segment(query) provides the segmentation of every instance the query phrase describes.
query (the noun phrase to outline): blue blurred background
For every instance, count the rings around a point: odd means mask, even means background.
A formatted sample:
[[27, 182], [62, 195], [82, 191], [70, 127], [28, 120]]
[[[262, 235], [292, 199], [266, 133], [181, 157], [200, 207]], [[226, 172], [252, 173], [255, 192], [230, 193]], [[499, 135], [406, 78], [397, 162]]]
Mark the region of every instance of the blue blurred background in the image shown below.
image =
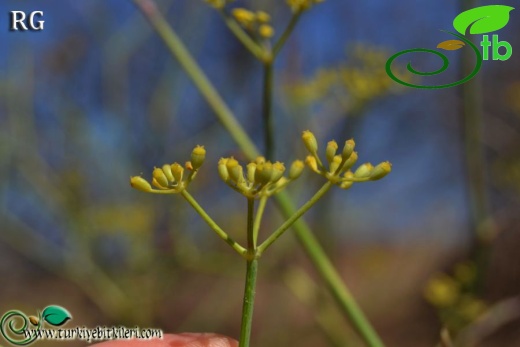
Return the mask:
[[[54, 302], [74, 312], [74, 325], [135, 324], [159, 327], [167, 331], [212, 330], [234, 336], [238, 335], [242, 266], [180, 197], [149, 196], [129, 188], [128, 177], [142, 173], [148, 178], [154, 166], [187, 160], [194, 145], [205, 145], [208, 153], [205, 168], [192, 186], [192, 193], [216, 220], [237, 239], [243, 240], [245, 201], [218, 179], [215, 168], [219, 157], [231, 155], [245, 159], [202, 97], [133, 3], [127, 0], [56, 1], [3, 0], [0, 9], [0, 149], [0, 312], [15, 308], [32, 312]], [[452, 22], [463, 6], [455, 1], [350, 1], [328, 0], [306, 12], [275, 66], [276, 158], [287, 163], [306, 154], [299, 138], [301, 131], [311, 129], [322, 143], [355, 138], [361, 162], [392, 161], [393, 173], [379, 182], [355, 185], [350, 191], [334, 190], [305, 216], [389, 346], [432, 346], [441, 326], [434, 311], [421, 297], [429, 276], [472, 254], [476, 226], [471, 214], [472, 203], [465, 148], [464, 96], [461, 86], [437, 91], [401, 87], [389, 79], [384, 70], [386, 59], [396, 52], [415, 47], [433, 48], [448, 37], [439, 30], [452, 30]], [[518, 61], [520, 18], [514, 9], [508, 26], [497, 33], [514, 47], [512, 58], [503, 62], [486, 60], [479, 75], [482, 87], [478, 97], [482, 131], [478, 136], [484, 159], [486, 220], [495, 234], [483, 298], [491, 302], [519, 293], [520, 285], [517, 256], [520, 177], [520, 72]], [[309, 262], [289, 234], [267, 255], [260, 282], [255, 345], [341, 346], [356, 339], [345, 328]], [[237, 42], [214, 11], [202, 1], [158, 1], [159, 6], [260, 149], [263, 145], [261, 110], [261, 65]], [[45, 28], [42, 32], [9, 32], [9, 11], [44, 11]], [[232, 4], [271, 12], [278, 35], [290, 19], [290, 9], [281, 1], [239, 1]], [[288, 190], [301, 204], [321, 185], [319, 178], [306, 174]], [[505, 328], [483, 346], [519, 346], [520, 336]], [[461, 75], [459, 51], [447, 53], [453, 66], [439, 80], [452, 82]], [[274, 207], [269, 205], [266, 232], [283, 221]], [[418, 67], [439, 67], [435, 57], [416, 55]], [[282, 304], [285, 313], [272, 317]], [[276, 330], [282, 323], [288, 327], [282, 332]], [[515, 7], [513, 0], [499, 3]]]

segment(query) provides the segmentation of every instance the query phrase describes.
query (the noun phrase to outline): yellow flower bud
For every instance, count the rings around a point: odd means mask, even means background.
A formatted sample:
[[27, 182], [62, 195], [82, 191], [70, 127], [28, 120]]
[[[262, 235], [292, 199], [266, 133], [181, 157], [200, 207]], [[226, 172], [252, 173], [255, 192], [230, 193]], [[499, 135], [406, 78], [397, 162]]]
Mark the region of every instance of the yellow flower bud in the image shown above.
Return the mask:
[[256, 14], [256, 18], [258, 22], [262, 23], [266, 23], [270, 21], [271, 20], [271, 16], [267, 13], [263, 11], [257, 11]]
[[256, 164], [262, 164], [266, 162], [266, 161], [265, 157], [261, 156], [258, 156], [255, 160]]
[[378, 180], [384, 177], [390, 173], [391, 171], [391, 163], [387, 161], [388, 162], [383, 162], [377, 165], [372, 171], [370, 175], [370, 179], [373, 180]]
[[273, 171], [271, 179], [271, 182], [276, 183], [283, 175], [285, 171], [285, 167], [283, 163], [279, 162], [275, 162], [272, 167]]
[[351, 171], [346, 171], [344, 174], [344, 178], [348, 179], [352, 179], [354, 177], [354, 173]]
[[343, 170], [347, 170], [351, 168], [357, 161], [358, 160], [358, 156], [357, 152], [353, 152], [345, 163], [343, 167]]
[[332, 140], [333, 141], [329, 141], [326, 148], [326, 158], [329, 163], [331, 163], [332, 162], [338, 148], [338, 145], [336, 141]]
[[226, 4], [226, 0], [205, 0], [209, 5], [217, 9], [223, 9]]
[[220, 176], [222, 180], [226, 182], [229, 178], [229, 174], [226, 163], [227, 165], [228, 158], [221, 158], [218, 163], [218, 171]]
[[297, 160], [292, 163], [289, 173], [289, 179], [294, 180], [298, 178], [301, 174], [303, 171], [304, 167], [304, 163], [300, 160]]
[[365, 163], [358, 167], [358, 168], [354, 173], [354, 177], [359, 178], [364, 178], [370, 176], [371, 173], [374, 168], [372, 164], [370, 163]]
[[175, 180], [179, 185], [182, 181], [184, 169], [179, 163], [175, 163], [171, 165], [171, 170]]
[[307, 155], [305, 162], [309, 167], [313, 171], [318, 173], [318, 167], [316, 159], [314, 156], [309, 155], [308, 157]]
[[308, 130], [302, 132], [302, 139], [307, 149], [311, 154], [316, 155], [318, 148], [318, 146], [317, 141], [313, 133]]
[[342, 183], [341, 181], [340, 188], [345, 190], [350, 188], [353, 184], [355, 182], [349, 181], [343, 181]]
[[152, 181], [152, 185], [157, 188], [160, 189], [168, 189], [166, 188], [159, 183], [156, 178], [153, 178]]
[[161, 168], [154, 168], [153, 173], [153, 177], [157, 182], [157, 183], [160, 187], [161, 188], [168, 188], [169, 184], [169, 182], [164, 172]]
[[337, 155], [333, 157], [331, 162], [330, 164], [330, 168], [329, 168], [331, 173], [335, 173], [336, 171], [339, 167], [342, 161], [342, 157], [339, 155]]
[[288, 5], [289, 5], [294, 12], [303, 11], [308, 9], [314, 4], [323, 2], [325, 0], [287, 0]]
[[282, 176], [272, 187], [274, 188], [270, 188], [269, 191], [270, 192], [269, 196], [273, 194], [278, 192], [287, 185], [288, 181], [288, 179], [287, 178]]
[[162, 171], [163, 171], [165, 175], [168, 180], [168, 181], [173, 182], [175, 181], [171, 170], [171, 166], [167, 164], [166, 164], [162, 166]]
[[191, 163], [194, 170], [196, 170], [201, 167], [205, 159], [206, 153], [206, 151], [203, 146], [197, 145], [193, 150], [191, 154]]
[[257, 165], [257, 167], [255, 173], [255, 183], [259, 184], [264, 185], [270, 182], [272, 178], [273, 172], [273, 165], [270, 161], [265, 162], [265, 163]]
[[349, 159], [351, 156], [353, 152], [355, 147], [355, 143], [353, 139], [351, 139], [346, 141], [343, 149], [342, 156], [345, 160]]
[[439, 307], [447, 307], [452, 306], [456, 303], [460, 296], [460, 287], [458, 283], [451, 277], [442, 273], [436, 275], [429, 280], [426, 286], [424, 294], [426, 299], [432, 304]]
[[347, 171], [343, 176], [345, 180], [339, 185], [341, 189], [349, 189], [354, 183], [352, 180], [353, 176], [354, 178], [354, 173], [351, 171]]
[[252, 162], [248, 164], [246, 168], [247, 168], [247, 175], [248, 181], [253, 183], [255, 179], [255, 173], [257, 165], [256, 163]]
[[261, 37], [266, 38], [266, 39], [271, 38], [274, 34], [274, 30], [272, 26], [266, 24], [262, 24], [259, 28], [258, 31]]
[[254, 22], [255, 18], [255, 17], [254, 13], [250, 11], [243, 8], [237, 8], [233, 9], [232, 14], [237, 21], [242, 25], [244, 26], [248, 26]]
[[229, 173], [229, 177], [238, 184], [242, 182], [243, 180], [243, 169], [239, 164], [237, 160], [232, 157], [227, 160], [226, 166]]
[[146, 180], [139, 176], [134, 176], [130, 178], [130, 184], [132, 188], [145, 192], [149, 192], [153, 189], [152, 188], [149, 182], [146, 181]]
[[287, 0], [288, 5], [289, 5], [294, 12], [305, 9], [304, 8], [305, 4], [304, 5], [305, 0]]

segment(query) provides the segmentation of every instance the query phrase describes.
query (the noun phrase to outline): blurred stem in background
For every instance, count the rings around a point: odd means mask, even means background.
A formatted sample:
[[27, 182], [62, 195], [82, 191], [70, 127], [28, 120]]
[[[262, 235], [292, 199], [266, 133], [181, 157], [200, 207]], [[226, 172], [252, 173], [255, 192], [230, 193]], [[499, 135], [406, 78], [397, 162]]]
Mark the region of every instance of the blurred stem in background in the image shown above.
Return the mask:
[[[476, 290], [481, 292], [489, 255], [489, 246], [495, 236], [494, 222], [490, 211], [486, 180], [486, 163], [482, 140], [482, 121], [483, 117], [482, 100], [482, 81], [481, 76], [477, 75], [470, 81], [462, 85], [462, 94], [463, 104], [462, 108], [463, 126], [464, 148], [466, 171], [468, 186], [468, 202], [470, 206], [470, 228], [475, 232], [475, 240], [473, 252], [473, 256], [477, 266], [477, 279], [475, 283]], [[468, 50], [462, 50], [461, 58], [462, 74], [465, 76], [472, 72], [472, 53]], [[475, 0], [460, 0], [461, 12], [477, 7], [479, 2]], [[471, 36], [469, 40], [476, 41]]]
[[[182, 42], [160, 12], [153, 0], [133, 0], [163, 40], [173, 56], [185, 70], [194, 83], [216, 114], [218, 118], [242, 150], [250, 159], [254, 159], [259, 153], [251, 139], [236, 120], [233, 114], [187, 50]], [[294, 225], [298, 239], [341, 308], [352, 324], [368, 346], [373, 347], [381, 347], [383, 344], [352, 296], [326, 254], [317, 241], [307, 224], [300, 219]], [[288, 218], [294, 214], [296, 208], [286, 193], [282, 192], [276, 195], [276, 201], [284, 216]], [[287, 34], [283, 34], [279, 50], [296, 24], [301, 13], [296, 12], [288, 27]]]
[[273, 77], [273, 62], [264, 63], [263, 98], [263, 110], [264, 132], [265, 154], [267, 160], [274, 160], [275, 145], [274, 140], [275, 135], [274, 130], [272, 110]]

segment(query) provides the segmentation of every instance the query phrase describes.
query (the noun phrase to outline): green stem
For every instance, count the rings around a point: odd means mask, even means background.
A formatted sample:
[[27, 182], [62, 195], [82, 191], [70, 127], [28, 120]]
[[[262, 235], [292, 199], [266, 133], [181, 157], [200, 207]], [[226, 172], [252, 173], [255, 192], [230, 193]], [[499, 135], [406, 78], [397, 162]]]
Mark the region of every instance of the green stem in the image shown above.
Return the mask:
[[255, 57], [261, 61], [263, 61], [266, 55], [264, 49], [253, 40], [243, 29], [236, 21], [236, 20], [228, 15], [223, 11], [219, 11], [223, 18], [225, 23], [230, 30], [235, 36]]
[[187, 191], [183, 190], [181, 194], [211, 228], [216, 234], [228, 244], [238, 253], [245, 258], [247, 255], [247, 250], [231, 238], [205, 211]]
[[258, 254], [260, 255], [275, 241], [287, 230], [304, 214], [334, 185], [329, 181], [323, 185], [317, 193], [313, 196], [276, 230], [258, 247]]
[[248, 256], [246, 272], [246, 280], [244, 292], [241, 329], [239, 347], [249, 347], [253, 315], [257, 273], [258, 261], [254, 237], [254, 198], [248, 198], [247, 234], [248, 244]]
[[258, 259], [247, 260], [246, 281], [244, 293], [243, 306], [242, 316], [241, 331], [240, 336], [239, 347], [249, 347], [252, 323], [254, 304], [258, 262]]
[[[383, 347], [385, 346], [344, 283], [328, 257], [326, 253], [317, 240], [306, 223], [301, 219], [294, 222], [294, 227], [296, 234], [298, 240], [309, 257], [342, 311], [353, 326], [359, 335], [369, 347]], [[283, 215], [286, 216], [293, 213], [295, 207], [289, 197], [285, 192], [280, 192], [274, 197]]]
[[265, 208], [268, 197], [266, 196], [261, 198], [257, 212], [255, 218], [253, 228], [253, 235], [254, 245], [256, 249], [260, 226], [262, 218]]
[[162, 15], [153, 0], [133, 0], [156, 31], [163, 40], [172, 55], [179, 63], [191, 79], [211, 107], [217, 115], [220, 121], [234, 139], [249, 157], [255, 157], [258, 152], [257, 148], [237, 121], [231, 111], [186, 48], [183, 43]]
[[289, 38], [300, 19], [303, 12], [303, 11], [300, 10], [293, 14], [293, 15], [287, 27], [282, 34], [279, 39], [275, 44], [273, 50], [273, 57], [276, 57], [285, 44], [288, 38]]
[[[482, 141], [484, 129], [483, 122], [482, 91], [482, 78], [477, 75], [474, 79], [462, 85], [462, 99], [463, 133], [465, 165], [467, 188], [467, 198], [469, 206], [470, 227], [475, 233], [471, 257], [477, 266], [477, 274], [473, 289], [479, 294], [483, 291], [490, 259], [490, 245], [496, 235], [495, 222], [489, 204], [487, 177], [487, 165]], [[471, 69], [473, 59], [470, 53], [464, 50], [461, 54], [461, 66], [464, 74]], [[460, 9], [464, 11], [478, 6], [478, 0], [462, 0]], [[473, 42], [475, 38], [467, 38]]]
[[256, 248], [256, 241], [254, 237], [254, 228], [253, 224], [254, 214], [254, 198], [247, 198], [248, 203], [247, 220], [247, 233], [248, 251], [253, 250], [253, 252]]
[[267, 159], [272, 161], [274, 153], [274, 131], [272, 115], [272, 103], [273, 81], [273, 63], [264, 63], [263, 90], [263, 115], [264, 131], [265, 153]]

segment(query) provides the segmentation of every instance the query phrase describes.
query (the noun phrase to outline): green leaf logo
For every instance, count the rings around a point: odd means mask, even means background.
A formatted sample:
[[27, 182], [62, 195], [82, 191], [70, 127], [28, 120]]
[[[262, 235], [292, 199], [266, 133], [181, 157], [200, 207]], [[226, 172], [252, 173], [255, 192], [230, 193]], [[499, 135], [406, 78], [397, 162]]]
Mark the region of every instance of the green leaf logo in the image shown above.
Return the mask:
[[49, 306], [44, 309], [42, 313], [42, 318], [48, 323], [54, 326], [60, 326], [64, 324], [68, 320], [72, 318], [72, 316], [66, 309], [59, 306], [52, 305], [54, 306]]
[[453, 25], [456, 30], [464, 36], [469, 28], [469, 34], [483, 34], [492, 32], [503, 28], [508, 22], [510, 17], [509, 14], [514, 8], [509, 6], [501, 5], [489, 5], [485, 6], [477, 7], [463, 12], [456, 17], [453, 22]]

